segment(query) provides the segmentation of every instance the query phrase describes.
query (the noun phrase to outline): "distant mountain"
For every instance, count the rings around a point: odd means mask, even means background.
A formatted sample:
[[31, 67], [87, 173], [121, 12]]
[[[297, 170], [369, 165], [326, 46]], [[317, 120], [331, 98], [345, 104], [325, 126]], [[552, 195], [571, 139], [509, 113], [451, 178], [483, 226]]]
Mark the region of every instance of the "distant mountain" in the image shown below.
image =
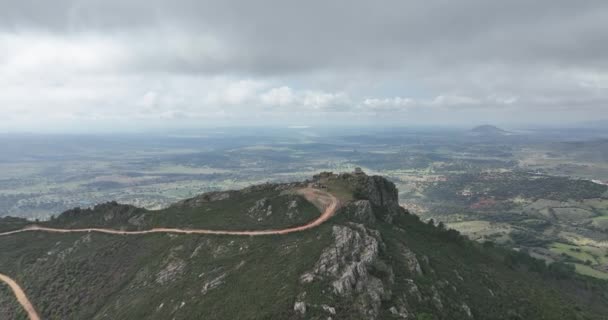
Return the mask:
[[[262, 236], [164, 233], [131, 235], [106, 234], [97, 232], [63, 233], [32, 231], [0, 235], [0, 271], [18, 280], [43, 319], [436, 319], [604, 319], [608, 311], [608, 284], [576, 275], [570, 265], [559, 263], [549, 265], [526, 254], [495, 246], [491, 243], [478, 244], [439, 224], [426, 223], [399, 206], [397, 187], [385, 178], [357, 172], [340, 174], [322, 173], [308, 181], [285, 184], [266, 184], [235, 191], [210, 193], [179, 202], [164, 210], [152, 211], [111, 202], [88, 209], [74, 209], [39, 225], [49, 228], [106, 228], [129, 231], [169, 228], [229, 230], [283, 230], [304, 224], [316, 218], [328, 203], [326, 198], [311, 198], [301, 191], [316, 188], [316, 194], [329, 194], [339, 199], [339, 206], [334, 216], [320, 225], [298, 232]], [[0, 319], [25, 319], [21, 306], [0, 282]], [[25, 219], [0, 219], [0, 233], [32, 224]]]
[[512, 133], [508, 131], [502, 129], [495, 126], [489, 125], [482, 125], [474, 128], [470, 131], [473, 135], [482, 136], [500, 136], [511, 135]]

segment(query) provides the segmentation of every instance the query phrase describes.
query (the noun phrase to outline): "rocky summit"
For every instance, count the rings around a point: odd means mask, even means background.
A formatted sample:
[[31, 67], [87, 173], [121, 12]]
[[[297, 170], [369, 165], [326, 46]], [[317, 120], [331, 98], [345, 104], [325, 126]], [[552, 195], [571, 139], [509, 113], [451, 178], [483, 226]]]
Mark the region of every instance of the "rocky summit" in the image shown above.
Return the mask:
[[[53, 229], [104, 228], [126, 232], [122, 234], [109, 234], [95, 231], [66, 233], [34, 231], [7, 234], [0, 237], [0, 272], [11, 275], [23, 288], [43, 319], [421, 319], [604, 319], [608, 311], [608, 288], [604, 282], [581, 278], [559, 263], [547, 264], [527, 255], [488, 243], [473, 242], [440, 224], [422, 221], [399, 205], [397, 187], [387, 179], [358, 172], [338, 174], [323, 172], [306, 181], [286, 184], [265, 184], [236, 191], [214, 192], [181, 201], [166, 209], [154, 211], [109, 202], [89, 209], [73, 209], [36, 226]], [[25, 313], [7, 287], [0, 286], [0, 319], [25, 319]], [[187, 234], [172, 232], [136, 233], [157, 228], [173, 228], [182, 230], [277, 231], [261, 235], [217, 234]], [[12, 218], [0, 219], [0, 233], [32, 226], [30, 221]], [[332, 216], [314, 227], [282, 233], [312, 222], [329, 212]], [[315, 197], [314, 192], [331, 195], [338, 202], [337, 211], [329, 211], [331, 198]]]

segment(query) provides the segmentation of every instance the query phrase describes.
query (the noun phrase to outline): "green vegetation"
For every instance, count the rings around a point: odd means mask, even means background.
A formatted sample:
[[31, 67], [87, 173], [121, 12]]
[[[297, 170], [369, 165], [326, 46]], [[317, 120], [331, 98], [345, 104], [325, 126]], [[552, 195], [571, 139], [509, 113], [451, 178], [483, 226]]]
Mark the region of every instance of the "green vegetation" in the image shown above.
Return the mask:
[[[313, 220], [320, 215], [319, 210], [301, 196], [294, 193], [274, 189], [271, 185], [263, 185], [248, 192], [233, 192], [213, 193], [197, 197], [182, 204], [178, 204], [162, 210], [152, 211], [115, 203], [108, 203], [96, 206], [92, 209], [72, 209], [44, 224], [51, 226], [77, 228], [110, 226], [117, 229], [134, 230], [144, 230], [156, 227], [170, 227], [218, 229], [231, 230], [254, 230], [284, 228], [301, 225]], [[206, 198], [216, 196], [219, 200], [211, 201]]]
[[608, 279], [608, 272], [601, 271], [593, 268], [601, 268], [606, 265], [608, 265], [608, 249], [596, 248], [598, 247], [570, 245], [561, 243], [555, 243], [550, 246], [550, 250], [564, 257], [564, 260], [574, 263], [577, 273], [588, 276], [595, 277], [601, 279]]
[[494, 200], [508, 200], [520, 197], [531, 199], [545, 199], [561, 201], [574, 200], [581, 200], [601, 197], [608, 190], [608, 186], [599, 185], [585, 180], [573, 180], [565, 177], [543, 176], [535, 176], [522, 172], [510, 172], [506, 173], [489, 173], [467, 174], [452, 176], [445, 182], [432, 185], [426, 190], [425, 194], [432, 198], [458, 202], [466, 204], [473, 204], [483, 197], [491, 195]]
[[27, 314], [20, 306], [17, 302], [15, 297], [13, 293], [9, 287], [3, 283], [0, 283], [0, 310], [4, 306], [3, 312], [0, 312], [0, 316], [5, 316], [6, 319], [23, 320], [28, 320]]
[[[420, 282], [435, 283], [441, 279], [448, 285], [455, 285], [457, 290], [442, 290], [442, 301], [450, 301], [447, 314], [453, 315], [452, 319], [466, 318], [459, 307], [461, 298], [466, 296], [475, 318], [490, 319], [509, 319], [513, 317], [524, 319], [574, 319], [588, 317], [598, 305], [584, 311], [577, 307], [586, 304], [585, 300], [572, 295], [567, 298], [559, 292], [568, 288], [580, 292], [581, 288], [574, 279], [574, 269], [560, 263], [548, 265], [525, 254], [497, 248], [490, 244], [479, 245], [464, 239], [452, 230], [445, 230], [418, 222], [415, 216], [403, 216], [398, 219], [393, 226], [387, 226], [381, 230], [387, 243], [387, 253], [396, 263], [406, 265], [405, 261], [399, 261], [403, 257], [399, 252], [399, 248], [406, 245], [415, 252], [424, 253], [428, 258], [428, 263], [421, 263], [424, 272]], [[397, 280], [410, 278], [405, 268], [396, 268], [395, 276]], [[602, 290], [607, 286], [591, 280], [590, 285]], [[428, 308], [427, 315], [433, 314], [433, 304], [422, 308]], [[496, 305], [496, 300], [500, 300], [500, 306]], [[403, 228], [404, 232], [400, 232], [398, 228]], [[575, 302], [566, 302], [570, 299]]]
[[29, 222], [23, 219], [10, 217], [3, 217], [5, 218], [0, 218], [0, 232], [2, 232], [20, 229], [29, 224]]
[[[551, 264], [488, 242], [482, 244], [472, 241], [442, 224], [427, 223], [401, 209], [394, 211], [397, 200], [393, 185], [386, 181], [346, 177], [326, 180], [331, 190], [342, 190], [344, 197], [374, 200], [374, 195], [383, 194], [382, 204], [372, 203], [371, 210], [338, 215], [319, 227], [304, 232], [285, 235], [253, 237], [154, 234], [138, 236], [120, 236], [91, 233], [79, 234], [23, 233], [0, 238], [0, 271], [17, 278], [45, 319], [262, 319], [304, 318], [294, 307], [297, 301], [306, 301], [306, 318], [362, 319], [361, 310], [377, 310], [376, 319], [390, 319], [395, 312], [406, 312], [415, 319], [467, 319], [470, 315], [477, 319], [602, 319], [608, 310], [608, 283], [575, 274], [593, 272], [583, 265], [572, 265], [559, 262]], [[268, 185], [232, 193], [227, 198], [217, 193], [201, 196], [179, 204], [164, 212], [166, 216], [176, 215], [173, 224], [186, 223], [181, 227], [226, 226], [232, 223], [246, 225], [250, 218], [237, 212], [264, 203], [278, 209], [271, 215], [287, 215], [291, 203], [298, 198], [281, 186]], [[66, 212], [48, 225], [77, 226], [94, 223], [112, 227], [127, 227], [123, 223], [150, 211], [114, 204], [107, 204], [90, 211], [78, 210]], [[0, 317], [18, 310], [15, 301], [2, 299], [0, 294]], [[328, 268], [308, 283], [301, 279], [321, 262]], [[347, 277], [351, 294], [338, 294], [334, 283]], [[297, 209], [318, 215], [318, 210], [308, 203], [298, 203]], [[276, 217], [273, 227], [288, 226], [289, 219]], [[145, 218], [141, 227], [164, 222], [158, 218]], [[5, 229], [17, 221], [2, 219], [0, 225]], [[569, 250], [573, 247], [555, 243], [556, 250]], [[353, 275], [347, 272], [356, 263], [362, 263]], [[354, 260], [349, 253], [366, 252]], [[209, 221], [195, 216], [203, 213], [209, 217]], [[351, 230], [342, 234], [337, 238], [336, 230]], [[371, 214], [377, 218], [371, 220], [362, 216]], [[344, 252], [340, 251], [343, 246], [353, 246]], [[370, 297], [379, 294], [379, 303]], [[340, 239], [351, 239], [338, 246]], [[350, 211], [366, 207], [354, 206]], [[351, 219], [358, 216], [356, 225]], [[192, 211], [178, 209], [184, 206]]]
[[[588, 181], [563, 177], [556, 177], [516, 171], [482, 172], [450, 175], [446, 179], [430, 183], [424, 183], [419, 196], [414, 196], [405, 201], [423, 205], [426, 209], [422, 217], [443, 221], [472, 238], [481, 242], [489, 240], [511, 248], [523, 248], [548, 261], [560, 261], [570, 263], [579, 263], [593, 269], [597, 272], [587, 272], [586, 275], [602, 275], [608, 266], [608, 261], [604, 258], [606, 251], [601, 243], [608, 241], [608, 237], [603, 232], [606, 226], [604, 220], [608, 199], [603, 197], [608, 187]], [[564, 248], [565, 244], [575, 242], [587, 245], [575, 245], [571, 248]]]
[[586, 265], [578, 264], [579, 263], [575, 264], [577, 274], [578, 273], [588, 276], [600, 279], [608, 280], [608, 273], [606, 272], [602, 272], [594, 269]]
[[[98, 319], [107, 315], [114, 319], [166, 319], [172, 317], [187, 319], [202, 317], [209, 319], [257, 319], [284, 314], [292, 308], [295, 286], [285, 286], [285, 279], [294, 279], [316, 260], [327, 241], [328, 233], [327, 226], [309, 232], [285, 236], [248, 238], [155, 235], [129, 238], [103, 235], [55, 235], [31, 234], [19, 236], [20, 240], [27, 241], [29, 245], [14, 249], [11, 238], [0, 241], [0, 269], [19, 278], [46, 319]], [[183, 310], [177, 311], [183, 302], [185, 303]], [[45, 262], [35, 257], [45, 256]], [[227, 308], [230, 304], [239, 308]]]
[[575, 245], [571, 245], [560, 243], [556, 243], [551, 246], [551, 250], [553, 250], [557, 253], [567, 255], [581, 262], [590, 261], [594, 264], [598, 264], [606, 262], [607, 259], [603, 256], [596, 255], [592, 251], [588, 250], [584, 247], [580, 247]]
[[352, 186], [348, 185], [346, 181], [335, 179], [333, 179], [326, 182], [327, 191], [335, 196], [342, 201], [349, 201], [354, 199], [354, 194], [353, 196], [354, 191]]

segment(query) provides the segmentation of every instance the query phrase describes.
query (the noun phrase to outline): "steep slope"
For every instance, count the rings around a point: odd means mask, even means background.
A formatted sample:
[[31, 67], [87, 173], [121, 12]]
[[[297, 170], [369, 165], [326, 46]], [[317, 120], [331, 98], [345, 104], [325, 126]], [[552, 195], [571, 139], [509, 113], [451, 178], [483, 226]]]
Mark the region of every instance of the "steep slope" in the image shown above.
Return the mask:
[[[88, 210], [72, 210], [43, 225], [63, 228], [91, 226], [138, 230], [169, 224], [173, 226], [241, 229], [286, 228], [317, 218], [320, 210], [292, 191], [310, 184], [340, 198], [342, 205], [331, 220], [315, 228], [285, 235], [251, 236], [155, 234], [129, 236], [92, 233], [59, 234], [42, 232], [28, 232], [0, 237], [0, 272], [10, 275], [22, 286], [44, 319], [421, 319], [602, 319], [608, 310], [607, 284], [595, 280], [578, 278], [560, 265], [548, 267], [525, 255], [468, 241], [454, 231], [423, 223], [398, 205], [396, 187], [386, 179], [362, 174], [339, 174], [322, 173], [310, 181], [298, 184], [265, 185], [226, 193], [212, 193], [181, 202], [166, 211], [154, 212], [111, 203]], [[0, 294], [0, 317], [9, 319], [22, 312], [14, 299]], [[0, 230], [19, 229], [28, 222], [0, 218]]]

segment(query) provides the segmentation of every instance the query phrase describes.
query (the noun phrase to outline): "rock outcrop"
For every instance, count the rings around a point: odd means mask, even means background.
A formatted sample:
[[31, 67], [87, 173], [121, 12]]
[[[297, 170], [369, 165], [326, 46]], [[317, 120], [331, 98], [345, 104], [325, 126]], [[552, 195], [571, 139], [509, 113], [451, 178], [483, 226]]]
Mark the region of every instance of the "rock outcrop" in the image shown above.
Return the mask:
[[372, 207], [373, 211], [377, 218], [385, 222], [391, 223], [396, 215], [407, 213], [408, 212], [399, 205], [398, 190], [394, 183], [380, 176], [370, 176], [363, 174], [358, 174], [342, 173], [337, 178], [345, 181], [346, 183], [354, 188], [354, 195], [357, 200], [368, 200]]
[[171, 207], [182, 208], [195, 208], [200, 206], [205, 203], [224, 200], [228, 199], [238, 191], [224, 191], [222, 192], [210, 192], [202, 194], [193, 198], [183, 200], [171, 205]]
[[262, 198], [254, 203], [254, 205], [247, 210], [247, 215], [259, 221], [263, 220], [265, 216], [266, 217], [272, 215], [273, 211], [273, 209], [269, 199], [265, 198]]
[[378, 208], [382, 208], [382, 210], [376, 210], [375, 213], [378, 217], [380, 219], [386, 222], [391, 223], [394, 217], [405, 212], [403, 208], [399, 206], [398, 191], [395, 185], [391, 182], [380, 176], [363, 176], [359, 175], [354, 178], [358, 180], [356, 185], [359, 189], [357, 191], [359, 196], [361, 196], [370, 201], [372, 205]]
[[[379, 315], [382, 301], [391, 298], [391, 287], [393, 280], [392, 270], [379, 257], [379, 252], [384, 244], [378, 231], [369, 229], [362, 224], [350, 223], [346, 225], [335, 225], [332, 230], [334, 240], [332, 244], [324, 250], [312, 270], [302, 275], [300, 279], [303, 284], [319, 281], [328, 283], [334, 296], [352, 299], [354, 309], [362, 318], [371, 319], [377, 319]], [[379, 269], [383, 271], [384, 277], [375, 276], [381, 272], [372, 272]]]
[[340, 210], [340, 214], [347, 217], [348, 220], [369, 225], [373, 224], [377, 220], [372, 208], [371, 202], [368, 200], [358, 200], [347, 204]]

